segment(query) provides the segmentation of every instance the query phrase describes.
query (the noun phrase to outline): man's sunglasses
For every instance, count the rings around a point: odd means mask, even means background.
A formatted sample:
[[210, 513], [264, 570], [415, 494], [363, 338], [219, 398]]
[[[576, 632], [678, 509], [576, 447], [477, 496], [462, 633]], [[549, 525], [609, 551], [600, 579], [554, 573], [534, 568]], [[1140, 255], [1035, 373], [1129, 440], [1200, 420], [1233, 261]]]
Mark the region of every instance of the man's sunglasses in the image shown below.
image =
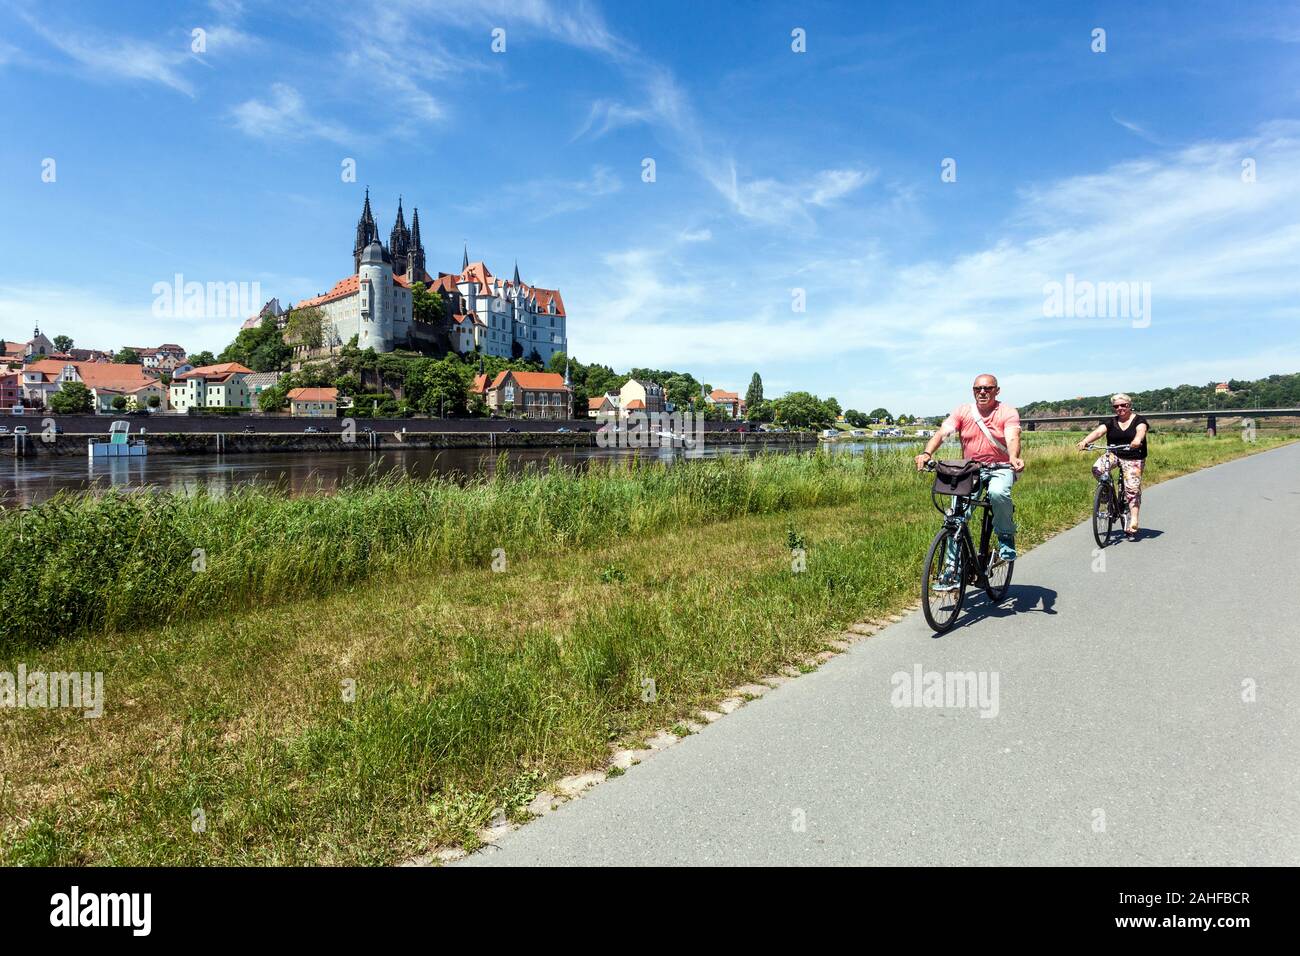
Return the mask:
[[1131, 403], [1119, 403], [1112, 406], [1115, 409], [1131, 407]]
[[973, 389], [974, 392], [983, 392], [987, 391], [989, 392], [997, 390], [997, 386], [974, 386]]

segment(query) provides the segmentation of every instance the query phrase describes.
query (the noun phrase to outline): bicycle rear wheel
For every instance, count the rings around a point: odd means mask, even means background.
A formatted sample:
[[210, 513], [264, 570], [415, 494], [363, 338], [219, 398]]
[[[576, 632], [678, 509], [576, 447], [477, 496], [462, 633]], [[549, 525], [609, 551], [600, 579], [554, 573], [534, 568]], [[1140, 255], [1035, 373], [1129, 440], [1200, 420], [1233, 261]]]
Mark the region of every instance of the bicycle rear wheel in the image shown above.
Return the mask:
[[[922, 583], [922, 608], [928, 624], [938, 633], [944, 633], [950, 630], [955, 624], [963, 602], [967, 585], [966, 570], [963, 566], [963, 553], [959, 540], [954, 543], [955, 558], [949, 559], [949, 546], [953, 539], [953, 532], [945, 528], [936, 534], [927, 554]], [[952, 585], [950, 589], [935, 590], [948, 585]]]
[[1113, 490], [1109, 481], [1098, 481], [1094, 498], [1092, 517], [1092, 528], [1095, 540], [1099, 548], [1106, 548], [1110, 542], [1111, 534], [1116, 517]]
[[995, 550], [989, 557], [989, 567], [985, 577], [986, 582], [985, 591], [991, 602], [996, 604], [1004, 600], [1008, 592], [1014, 568], [1014, 561], [1006, 562], [1001, 560]]

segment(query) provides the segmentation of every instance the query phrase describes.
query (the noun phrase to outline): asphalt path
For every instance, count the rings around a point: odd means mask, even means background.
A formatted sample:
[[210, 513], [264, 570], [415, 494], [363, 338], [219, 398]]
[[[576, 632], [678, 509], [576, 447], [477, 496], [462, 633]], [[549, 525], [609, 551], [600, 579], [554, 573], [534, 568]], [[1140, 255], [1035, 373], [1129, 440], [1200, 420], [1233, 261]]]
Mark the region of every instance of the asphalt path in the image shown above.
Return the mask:
[[[1101, 565], [1087, 524], [1071, 529], [1021, 557], [1003, 607], [969, 599], [962, 625], [936, 638], [918, 611], [799, 677], [468, 858], [461, 865], [1013, 864], [1086, 865], [1296, 865], [1300, 852], [1300, 443], [1155, 485], [1144, 492], [1144, 537], [1107, 548]], [[919, 666], [923, 705], [928, 672], [983, 675], [985, 694], [972, 702], [946, 696], [939, 706], [906, 706]]]

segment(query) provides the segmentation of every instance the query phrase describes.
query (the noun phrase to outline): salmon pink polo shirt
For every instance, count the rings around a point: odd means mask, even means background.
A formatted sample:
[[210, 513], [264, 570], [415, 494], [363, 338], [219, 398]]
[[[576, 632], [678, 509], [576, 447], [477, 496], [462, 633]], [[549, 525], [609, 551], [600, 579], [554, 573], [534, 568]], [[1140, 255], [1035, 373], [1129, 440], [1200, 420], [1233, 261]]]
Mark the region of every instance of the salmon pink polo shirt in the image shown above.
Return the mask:
[[976, 422], [981, 418], [991, 434], [1005, 446], [1009, 445], [1006, 436], [1020, 432], [1021, 427], [1019, 414], [1017, 409], [999, 401], [987, 416], [982, 416], [974, 403], [967, 403], [955, 409], [942, 423], [941, 431], [945, 433], [955, 432], [960, 435], [964, 457], [987, 464], [1009, 462], [1009, 455], [990, 443]]

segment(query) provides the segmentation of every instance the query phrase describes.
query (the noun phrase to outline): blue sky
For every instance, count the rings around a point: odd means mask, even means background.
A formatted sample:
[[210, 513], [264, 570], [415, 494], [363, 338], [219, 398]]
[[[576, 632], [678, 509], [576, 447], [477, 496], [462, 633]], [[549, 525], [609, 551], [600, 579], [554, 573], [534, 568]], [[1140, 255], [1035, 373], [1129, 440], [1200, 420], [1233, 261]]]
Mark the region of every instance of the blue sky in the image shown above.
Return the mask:
[[[216, 351], [232, 337], [240, 317], [157, 318], [151, 310], [157, 281], [248, 282], [287, 302], [319, 293], [350, 271], [353, 234], [366, 184], [385, 237], [401, 193], [407, 213], [419, 206], [430, 271], [458, 269], [463, 241], [495, 271], [563, 291], [572, 353], [583, 361], [688, 369], [715, 386], [743, 390], [757, 369], [771, 395], [799, 387], [865, 410], [936, 412], [963, 400], [976, 372], [996, 372], [1012, 403], [1300, 370], [1300, 13], [1295, 4], [572, 3], [523, 0], [349, 2], [34, 3], [0, 0], [0, 104], [7, 136], [0, 154], [0, 336], [26, 340], [34, 324], [97, 348], [168, 341]], [[1045, 284], [1077, 281], [1150, 283], [1150, 319], [1045, 315]], [[941, 163], [956, 160], [956, 182], [941, 181]], [[806, 53], [792, 51], [794, 29], [806, 31]], [[192, 52], [194, 28], [206, 30], [206, 50]], [[356, 182], [343, 182], [343, 160], [356, 160]], [[1094, 28], [1105, 29], [1105, 52], [1092, 52]], [[492, 52], [494, 29], [505, 29], [505, 52]], [[55, 160], [55, 181], [42, 182], [43, 160]], [[655, 160], [655, 182], [642, 181], [644, 159]]]

